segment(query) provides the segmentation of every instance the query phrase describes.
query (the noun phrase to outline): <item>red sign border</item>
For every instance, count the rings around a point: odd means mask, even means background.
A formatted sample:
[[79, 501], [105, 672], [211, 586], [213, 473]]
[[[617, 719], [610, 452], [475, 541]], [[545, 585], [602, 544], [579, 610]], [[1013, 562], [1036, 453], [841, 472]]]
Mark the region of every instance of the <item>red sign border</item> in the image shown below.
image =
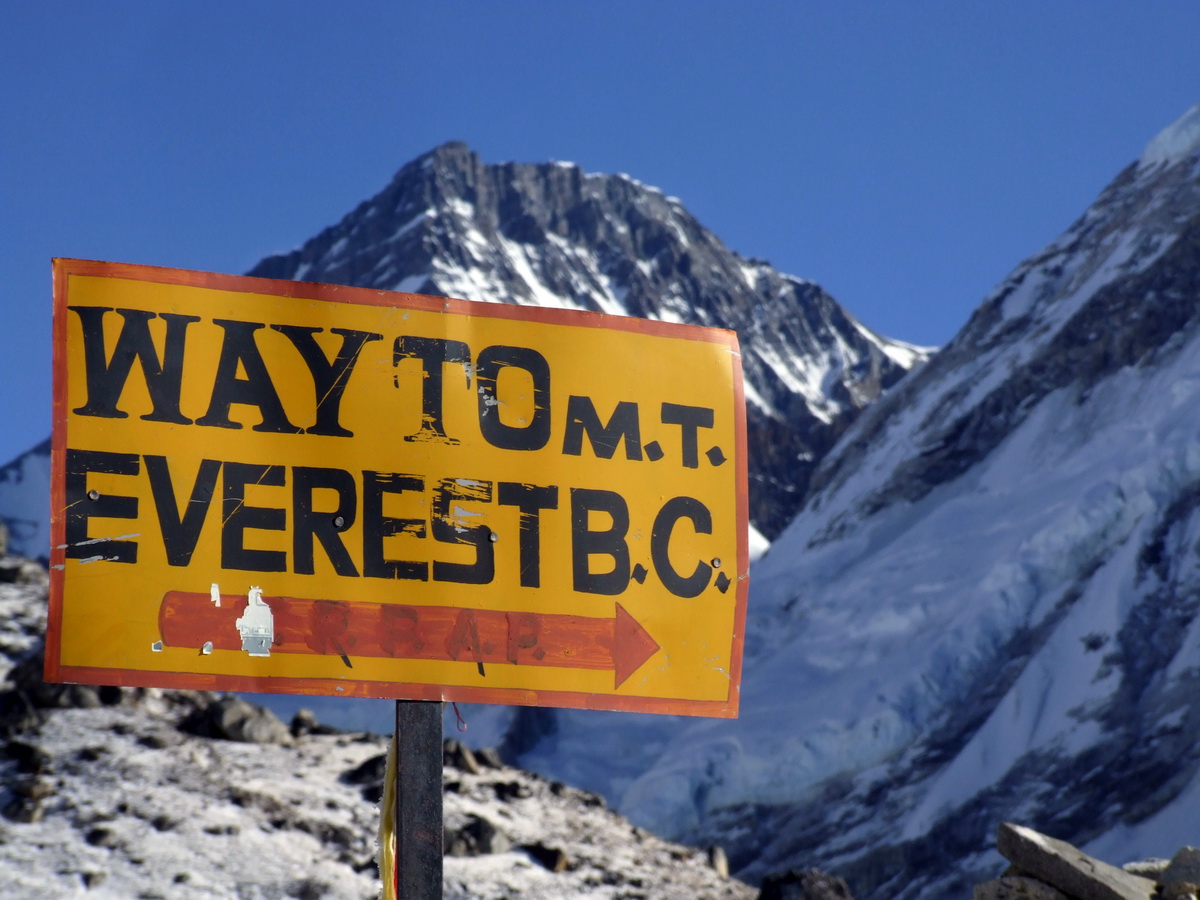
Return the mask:
[[[381, 699], [423, 700], [589, 709], [732, 718], [738, 715], [748, 586], [748, 524], [746, 415], [740, 351], [736, 333], [723, 329], [678, 324], [585, 311], [481, 302], [328, 284], [242, 276], [126, 263], [57, 258], [53, 262], [53, 425], [51, 447], [51, 518], [50, 589], [45, 660], [45, 679], [52, 682], [244, 692], [272, 692], [271, 683], [287, 683], [286, 693]], [[735, 420], [737, 499], [738, 551], [734, 624], [731, 648], [729, 690], [726, 700], [704, 701], [569, 691], [537, 691], [522, 689], [309, 678], [166, 672], [62, 665], [61, 656], [62, 597], [65, 562], [65, 462], [67, 413], [66, 326], [67, 284], [71, 275], [99, 277], [269, 295], [299, 299], [404, 308], [579, 327], [589, 327], [705, 342], [727, 347], [732, 357]]]

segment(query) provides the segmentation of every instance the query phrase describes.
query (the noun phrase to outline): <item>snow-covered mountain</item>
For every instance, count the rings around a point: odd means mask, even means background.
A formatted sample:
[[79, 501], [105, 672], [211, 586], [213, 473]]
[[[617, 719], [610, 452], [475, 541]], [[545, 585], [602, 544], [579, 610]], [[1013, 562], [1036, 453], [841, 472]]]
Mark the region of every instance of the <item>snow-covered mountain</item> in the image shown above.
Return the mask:
[[[999, 865], [990, 847], [996, 821], [1020, 821], [1117, 862], [1200, 841], [1200, 362], [1200, 111], [1198, 106], [1156, 138], [1064, 235], [1012, 272], [947, 348], [901, 382], [899, 372], [922, 354], [867, 335], [817, 288], [728, 253], [672, 200], [623, 176], [590, 176], [573, 166], [486, 166], [460, 145], [448, 145], [403, 168], [389, 187], [297, 252], [263, 261], [252, 273], [517, 302], [549, 302], [736, 327], [742, 335], [756, 457], [752, 504], [768, 510], [756, 521], [768, 535], [802, 499], [803, 507], [752, 571], [741, 718], [735, 722], [536, 709], [469, 712], [475, 741], [506, 735], [508, 752], [542, 773], [603, 793], [635, 822], [692, 844], [722, 843], [746, 879], [795, 865], [813, 865], [846, 877], [859, 899], [960, 896]], [[803, 352], [806, 334], [828, 339]]]
[[792, 865], [814, 865], [845, 877], [857, 898], [958, 898], [998, 862], [990, 846], [996, 821], [1020, 821], [1111, 859], [1128, 860], [1158, 847], [1200, 842], [1200, 111], [1199, 105], [1156, 138], [1064, 235], [1022, 264], [990, 295], [958, 336], [931, 361], [866, 410], [818, 466], [805, 507], [752, 570], [741, 718], [735, 721], [671, 720], [529, 710], [519, 715], [514, 744], [526, 764], [606, 793], [633, 821], [684, 841], [724, 843], [744, 876], [752, 879]]
[[[449, 143], [405, 165], [382, 191], [296, 250], [262, 260], [247, 274], [271, 278], [314, 281], [493, 302], [574, 308], [733, 329], [739, 333], [748, 404], [751, 551], [760, 553], [791, 519], [807, 487], [814, 465], [859, 412], [933, 351], [878, 336], [856, 320], [815, 283], [779, 273], [768, 264], [732, 253], [676, 200], [627, 176], [590, 174], [569, 163], [488, 165], [461, 143]], [[41, 559], [48, 557], [48, 441], [0, 468], [0, 520], [9, 524], [14, 552]]]
[[857, 413], [929, 355], [929, 351], [875, 335], [857, 321], [816, 284], [777, 272], [769, 264], [732, 253], [675, 199], [626, 175], [588, 174], [572, 163], [486, 165], [462, 143], [448, 143], [404, 166], [385, 189], [295, 251], [262, 260], [249, 274], [264, 277], [313, 281], [505, 303], [565, 307], [732, 329], [739, 333], [746, 384], [750, 454], [750, 517], [760, 533], [771, 539], [792, 519], [814, 465]]

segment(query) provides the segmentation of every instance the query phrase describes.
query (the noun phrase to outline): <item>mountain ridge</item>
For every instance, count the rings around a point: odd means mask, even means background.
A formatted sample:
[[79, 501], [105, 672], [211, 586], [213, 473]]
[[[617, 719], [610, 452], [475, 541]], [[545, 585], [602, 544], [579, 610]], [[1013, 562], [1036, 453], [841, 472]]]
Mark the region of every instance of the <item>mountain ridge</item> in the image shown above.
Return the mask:
[[741, 340], [748, 407], [752, 520], [770, 538], [784, 526], [804, 492], [812, 465], [856, 415], [932, 351], [873, 335], [813, 282], [776, 272], [770, 265], [733, 254], [675, 199], [626, 175], [589, 174], [570, 162], [485, 164], [465, 144], [452, 141], [404, 165], [384, 189], [294, 251], [265, 258], [248, 274], [272, 278], [316, 281], [500, 302], [560, 306], [736, 330]]

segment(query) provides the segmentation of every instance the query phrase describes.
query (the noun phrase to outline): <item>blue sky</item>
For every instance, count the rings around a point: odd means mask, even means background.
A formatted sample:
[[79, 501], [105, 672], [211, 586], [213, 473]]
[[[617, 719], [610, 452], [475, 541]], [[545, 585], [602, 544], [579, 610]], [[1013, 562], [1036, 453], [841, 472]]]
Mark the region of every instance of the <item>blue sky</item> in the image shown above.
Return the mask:
[[1192, 2], [820, 3], [612, 2], [175, 2], [75, 3], [7, 2], [0, 13], [0, 369], [0, 464], [50, 434], [50, 257], [68, 256], [241, 273], [263, 256], [298, 245], [381, 188], [403, 163], [449, 139], [464, 140], [488, 162], [570, 160], [597, 172], [626, 172], [677, 197], [732, 249], [820, 283], [871, 329], [920, 344], [944, 344], [1010, 268], [1066, 228], [1151, 138], [1200, 99], [1200, 5]]

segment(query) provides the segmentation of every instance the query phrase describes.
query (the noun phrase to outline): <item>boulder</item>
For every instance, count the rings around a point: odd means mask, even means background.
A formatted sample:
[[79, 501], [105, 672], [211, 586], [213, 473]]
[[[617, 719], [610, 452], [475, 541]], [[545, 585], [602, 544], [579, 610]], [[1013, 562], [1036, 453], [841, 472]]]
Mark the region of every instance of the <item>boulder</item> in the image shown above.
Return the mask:
[[973, 890], [972, 900], [1070, 900], [1063, 892], [1035, 878], [1019, 875], [1007, 875], [994, 880], [976, 885]]
[[730, 870], [728, 858], [724, 848], [718, 845], [711, 845], [707, 851], [707, 857], [709, 865], [722, 878], [730, 878]]
[[481, 773], [481, 767], [474, 753], [466, 744], [452, 739], [445, 739], [443, 743], [443, 765], [451, 767], [470, 774], [477, 774]]
[[512, 842], [488, 819], [471, 814], [464, 825], [457, 829], [446, 826], [444, 830], [444, 855], [460, 857], [486, 855], [506, 852], [512, 848]]
[[1159, 876], [1158, 881], [1161, 896], [1166, 900], [1195, 900], [1200, 894], [1200, 849], [1191, 846], [1180, 849]]
[[764, 878], [760, 889], [759, 900], [854, 900], [847, 884], [842, 878], [826, 874], [816, 869], [793, 869], [786, 872], [769, 875]]
[[93, 708], [120, 704], [124, 696], [122, 689], [116, 686], [104, 686], [50, 683], [44, 681], [45, 649], [43, 643], [30, 653], [10, 670], [7, 677], [17, 692], [25, 698], [32, 707], [42, 709], [65, 708]]
[[556, 874], [566, 871], [570, 868], [570, 860], [563, 850], [540, 843], [524, 844], [517, 848], [527, 854], [533, 861], [547, 870]]
[[1069, 843], [1045, 836], [1031, 829], [1009, 823], [1002, 823], [998, 829], [998, 851], [1023, 872], [1079, 900], [1151, 900], [1155, 892], [1154, 880], [1132, 874], [1089, 856]]
[[293, 742], [290, 731], [271, 711], [237, 697], [228, 696], [217, 699], [187, 716], [179, 725], [182, 730], [199, 736], [251, 743], [274, 743], [285, 744]]
[[299, 708], [293, 716], [289, 728], [292, 736], [298, 738], [310, 735], [328, 735], [341, 733], [341, 729], [321, 723], [317, 720], [315, 713], [309, 708]]
[[1126, 863], [1121, 867], [1124, 871], [1157, 881], [1159, 877], [1169, 864], [1171, 860], [1156, 858], [1158, 857]]

